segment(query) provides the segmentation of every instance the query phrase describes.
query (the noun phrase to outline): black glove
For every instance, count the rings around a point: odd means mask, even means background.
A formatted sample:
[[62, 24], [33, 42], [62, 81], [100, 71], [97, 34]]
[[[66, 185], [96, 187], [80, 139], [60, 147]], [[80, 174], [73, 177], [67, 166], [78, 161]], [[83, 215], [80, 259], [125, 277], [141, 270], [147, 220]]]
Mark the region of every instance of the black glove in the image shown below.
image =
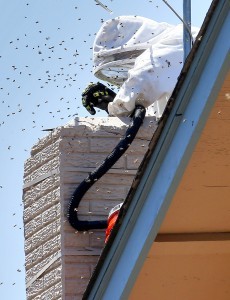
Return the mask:
[[96, 113], [94, 107], [104, 110], [108, 113], [108, 103], [113, 101], [116, 95], [116, 93], [111, 90], [101, 83], [99, 82], [97, 83], [93, 83], [89, 84], [82, 94], [82, 103], [89, 113], [93, 115]]

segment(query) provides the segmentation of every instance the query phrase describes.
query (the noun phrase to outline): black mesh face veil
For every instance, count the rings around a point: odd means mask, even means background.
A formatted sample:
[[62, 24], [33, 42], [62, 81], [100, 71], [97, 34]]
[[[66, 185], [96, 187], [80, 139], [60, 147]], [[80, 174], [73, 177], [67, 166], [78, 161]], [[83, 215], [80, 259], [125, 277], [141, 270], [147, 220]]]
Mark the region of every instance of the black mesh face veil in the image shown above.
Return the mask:
[[[120, 87], [123, 83], [128, 77], [128, 72], [133, 66], [136, 58], [143, 53], [144, 50], [132, 50], [134, 51], [130, 51], [118, 53], [112, 55], [108, 57], [103, 57], [101, 65], [100, 65], [94, 70], [95, 74], [95, 76], [112, 84], [114, 84]], [[98, 60], [99, 62], [99, 57]]]

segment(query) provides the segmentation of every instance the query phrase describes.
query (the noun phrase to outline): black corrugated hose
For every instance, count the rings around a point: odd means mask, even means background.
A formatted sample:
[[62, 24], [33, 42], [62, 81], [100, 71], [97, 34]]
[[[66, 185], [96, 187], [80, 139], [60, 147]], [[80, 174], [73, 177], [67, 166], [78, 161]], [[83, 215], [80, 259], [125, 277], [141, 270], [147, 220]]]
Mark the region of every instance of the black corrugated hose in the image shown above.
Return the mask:
[[128, 148], [134, 139], [144, 119], [146, 110], [143, 106], [137, 105], [134, 112], [132, 117], [131, 122], [124, 136], [113, 150], [100, 165], [83, 180], [76, 189], [73, 194], [71, 198], [69, 203], [67, 216], [70, 224], [74, 228], [79, 231], [87, 231], [91, 229], [103, 229], [107, 227], [107, 220], [86, 221], [78, 219], [78, 207], [81, 200], [90, 187], [104, 175], [117, 161], [125, 152]]

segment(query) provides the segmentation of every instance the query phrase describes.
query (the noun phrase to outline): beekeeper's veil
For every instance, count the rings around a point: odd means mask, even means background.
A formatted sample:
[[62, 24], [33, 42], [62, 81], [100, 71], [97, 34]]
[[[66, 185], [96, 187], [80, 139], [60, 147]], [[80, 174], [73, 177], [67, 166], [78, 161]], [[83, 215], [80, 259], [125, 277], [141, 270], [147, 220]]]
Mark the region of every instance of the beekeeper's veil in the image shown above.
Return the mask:
[[160, 27], [158, 22], [142, 17], [136, 16], [122, 16], [110, 20], [104, 23], [97, 34], [95, 39], [93, 48], [94, 66], [94, 73], [96, 77], [119, 86], [127, 79], [127, 71], [133, 67], [136, 58], [154, 43], [158, 42], [165, 30], [171, 28], [171, 25], [162, 22]]

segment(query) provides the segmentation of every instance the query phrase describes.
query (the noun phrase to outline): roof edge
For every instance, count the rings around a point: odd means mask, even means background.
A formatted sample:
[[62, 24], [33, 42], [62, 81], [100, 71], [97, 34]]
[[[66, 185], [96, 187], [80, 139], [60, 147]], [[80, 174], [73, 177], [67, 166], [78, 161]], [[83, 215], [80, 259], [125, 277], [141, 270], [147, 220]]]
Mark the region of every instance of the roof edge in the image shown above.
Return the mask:
[[[144, 162], [125, 202], [121, 216], [104, 250], [94, 273], [82, 299], [105, 299], [113, 290], [113, 299], [126, 299], [139, 272], [150, 247], [154, 240], [171, 201], [173, 195], [198, 139], [207, 119], [221, 85], [229, 68], [228, 44], [223, 42], [224, 36], [228, 33], [229, 23], [229, 2], [214, 0], [205, 19], [197, 39], [186, 61], [174, 91], [161, 120], [158, 129], [151, 142], [150, 150]], [[176, 164], [172, 164], [172, 154], [178, 141], [180, 141], [180, 152], [177, 157], [177, 161], [173, 159]], [[149, 220], [143, 218], [148, 211], [153, 211], [154, 217]], [[162, 172], [169, 176], [163, 184], [159, 180]], [[213, 59], [217, 53], [221, 54], [219, 62], [215, 65]], [[159, 188], [164, 187], [163, 196], [159, 197]], [[193, 125], [189, 126], [185, 124], [187, 120], [193, 120]], [[156, 203], [152, 204], [149, 197], [150, 195], [156, 199]], [[187, 134], [186, 138], [181, 141], [182, 134]], [[169, 172], [167, 165], [172, 169], [174, 173]], [[115, 282], [119, 282], [119, 286], [114, 286]], [[156, 193], [158, 189], [158, 200]], [[121, 268], [124, 268], [121, 275]]]

